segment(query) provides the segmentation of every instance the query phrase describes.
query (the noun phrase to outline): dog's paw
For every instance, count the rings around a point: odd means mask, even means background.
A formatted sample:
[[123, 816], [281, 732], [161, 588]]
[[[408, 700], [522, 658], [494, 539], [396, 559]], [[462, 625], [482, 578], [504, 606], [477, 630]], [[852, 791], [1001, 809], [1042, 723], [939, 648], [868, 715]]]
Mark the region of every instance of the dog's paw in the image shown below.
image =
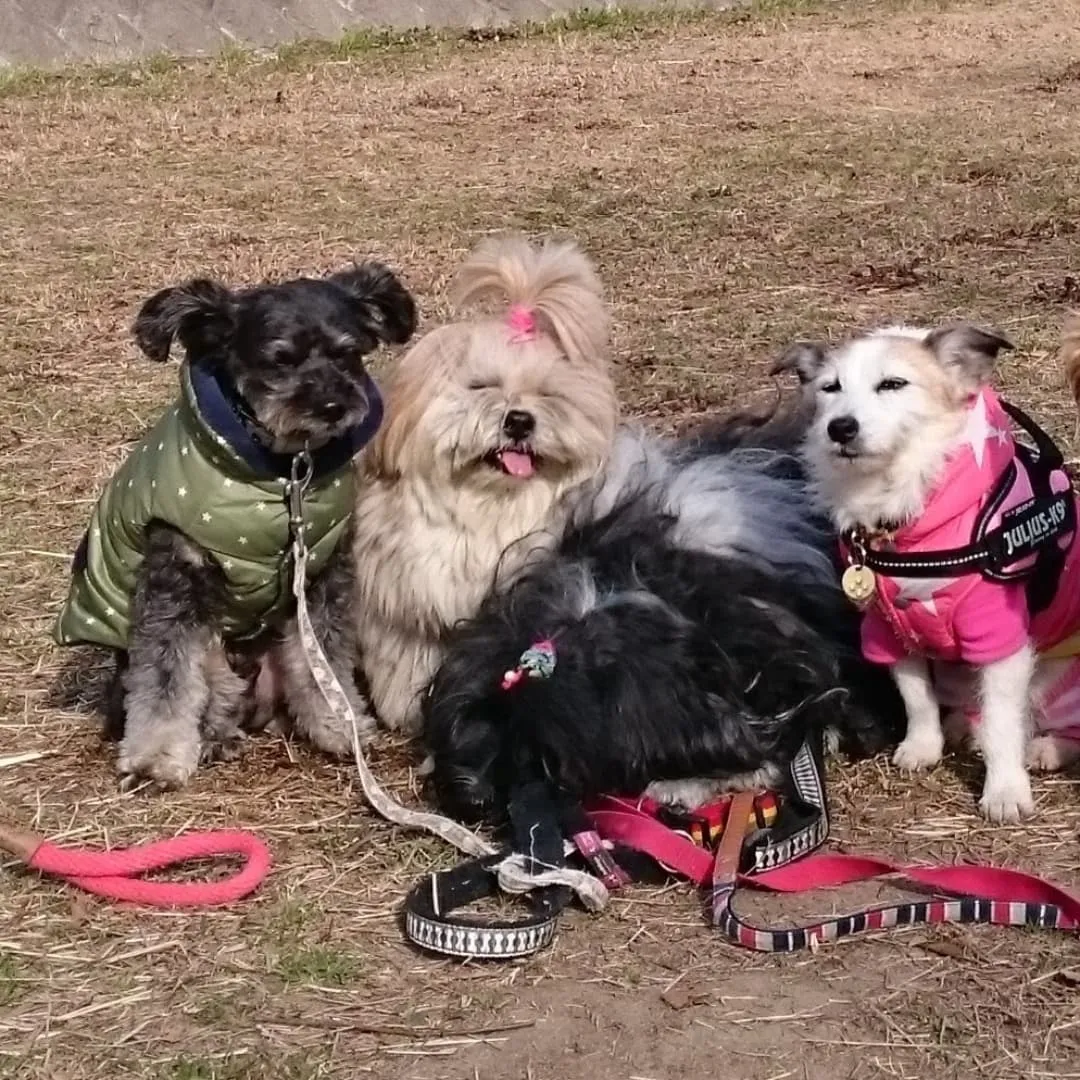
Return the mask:
[[201, 748], [198, 740], [178, 739], [162, 742], [150, 747], [132, 747], [122, 744], [117, 763], [117, 770], [121, 778], [121, 789], [127, 790], [149, 780], [155, 787], [165, 790], [178, 790], [185, 787], [198, 766], [201, 755]]
[[980, 813], [989, 821], [996, 824], [1014, 824], [1034, 814], [1035, 810], [1029, 777], [1023, 770], [1011, 772], [995, 778], [987, 777], [979, 804]]
[[716, 799], [721, 789], [720, 783], [715, 780], [702, 778], [696, 779], [657, 781], [650, 784], [645, 793], [649, 797], [663, 805], [687, 811], [692, 811]]
[[1055, 772], [1067, 767], [1080, 758], [1080, 741], [1073, 739], [1063, 739], [1053, 735], [1034, 736], [1029, 742], [1026, 757], [1028, 767], [1034, 771], [1045, 772]]
[[236, 730], [226, 737], [219, 738], [211, 742], [207, 741], [204, 745], [201, 757], [202, 763], [209, 763], [230, 762], [238, 760], [243, 755], [248, 737], [244, 731]]
[[279, 714], [273, 714], [268, 717], [256, 713], [256, 722], [252, 725], [251, 730], [265, 733], [272, 736], [287, 737], [290, 731], [289, 719]]
[[[353, 732], [352, 725], [335, 714], [328, 714], [312, 718], [300, 728], [302, 733], [318, 750], [336, 759], [345, 760], [353, 758]], [[361, 747], [366, 746], [374, 736], [376, 729], [376, 723], [373, 717], [363, 708], [354, 704], [354, 713]]]
[[687, 811], [692, 811], [717, 801], [720, 796], [730, 793], [745, 791], [761, 792], [776, 788], [781, 783], [782, 771], [774, 765], [767, 765], [748, 773], [732, 774], [722, 778], [708, 777], [661, 781], [653, 781], [646, 790], [645, 795], [666, 806]]
[[913, 735], [908, 735], [899, 745], [894, 753], [892, 763], [903, 770], [914, 771], [931, 768], [940, 762], [944, 744], [944, 737], [940, 729], [922, 731]]

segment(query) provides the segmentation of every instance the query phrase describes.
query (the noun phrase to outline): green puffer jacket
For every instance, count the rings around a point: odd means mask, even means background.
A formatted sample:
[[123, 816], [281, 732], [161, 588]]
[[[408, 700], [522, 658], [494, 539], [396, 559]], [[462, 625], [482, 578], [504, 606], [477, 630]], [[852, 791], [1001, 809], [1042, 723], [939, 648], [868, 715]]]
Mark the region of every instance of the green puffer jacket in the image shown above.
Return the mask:
[[[185, 364], [181, 367], [181, 397], [131, 453], [101, 495], [75, 559], [70, 593], [54, 628], [54, 638], [61, 645], [94, 644], [120, 649], [128, 647], [134, 590], [145, 551], [146, 527], [153, 519], [174, 526], [215, 558], [227, 578], [229, 604], [220, 630], [228, 640], [246, 639], [281, 623], [293, 609], [287, 493], [292, 457], [270, 452], [247, 431], [214, 374]], [[309, 575], [316, 577], [344, 536], [354, 504], [353, 458], [381, 423], [382, 408], [377, 389], [369, 378], [367, 388], [370, 407], [366, 421], [341, 439], [313, 453], [313, 479], [303, 498]]]

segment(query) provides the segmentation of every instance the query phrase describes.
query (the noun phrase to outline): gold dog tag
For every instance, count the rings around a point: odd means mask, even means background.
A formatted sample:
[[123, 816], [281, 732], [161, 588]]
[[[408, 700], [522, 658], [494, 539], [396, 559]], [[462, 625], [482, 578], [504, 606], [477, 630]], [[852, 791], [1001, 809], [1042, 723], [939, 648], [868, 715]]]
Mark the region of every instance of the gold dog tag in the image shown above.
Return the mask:
[[842, 589], [848, 599], [861, 608], [868, 606], [876, 592], [876, 578], [874, 572], [864, 565], [850, 565], [845, 570], [842, 576], [841, 583]]

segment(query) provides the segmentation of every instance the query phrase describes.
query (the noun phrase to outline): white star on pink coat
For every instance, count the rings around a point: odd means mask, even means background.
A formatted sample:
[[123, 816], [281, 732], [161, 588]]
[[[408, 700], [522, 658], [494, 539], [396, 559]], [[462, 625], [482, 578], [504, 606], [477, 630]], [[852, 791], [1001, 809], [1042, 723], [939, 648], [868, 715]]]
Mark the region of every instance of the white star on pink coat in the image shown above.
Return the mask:
[[986, 441], [990, 438], [997, 438], [999, 444], [1004, 443], [1011, 433], [1006, 429], [1000, 429], [990, 424], [987, 414], [985, 396], [980, 393], [974, 405], [970, 410], [962, 441], [971, 446], [977, 466], [982, 467]]
[[921, 603], [926, 610], [936, 616], [937, 612], [935, 595], [946, 590], [959, 579], [935, 578], [915, 578], [895, 577], [894, 580], [899, 587], [895, 599], [897, 607], [904, 608], [913, 601]]

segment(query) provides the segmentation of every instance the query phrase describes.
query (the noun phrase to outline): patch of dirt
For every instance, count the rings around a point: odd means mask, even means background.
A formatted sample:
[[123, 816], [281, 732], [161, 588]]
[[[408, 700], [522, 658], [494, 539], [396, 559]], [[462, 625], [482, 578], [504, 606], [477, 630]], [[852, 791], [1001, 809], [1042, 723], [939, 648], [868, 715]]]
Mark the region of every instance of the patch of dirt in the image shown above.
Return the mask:
[[852, 285], [859, 290], [868, 292], [877, 291], [883, 292], [904, 290], [923, 284], [927, 276], [922, 268], [922, 260], [917, 258], [885, 265], [866, 265], [855, 270], [849, 275]]
[[1061, 68], [1053, 73], [1046, 76], [1038, 83], [1036, 89], [1046, 93], [1056, 93], [1065, 86], [1080, 83], [1080, 62], [1075, 60], [1066, 64]]
[[[355, 255], [379, 255], [404, 271], [429, 326], [443, 316], [446, 279], [481, 235], [506, 228], [573, 233], [596, 258], [614, 305], [619, 389], [628, 413], [666, 430], [728, 407], [771, 404], [770, 361], [795, 337], [830, 337], [875, 323], [967, 317], [1002, 329], [1018, 346], [1001, 367], [1001, 385], [1076, 454], [1075, 415], [1053, 357], [1069, 293], [1053, 290], [1078, 274], [1075, 227], [1080, 218], [1079, 83], [1063, 81], [1054, 95], [1032, 89], [1080, 55], [1077, 7], [1070, 0], [769, 5], [731, 17], [508, 41], [432, 42], [347, 55], [316, 49], [267, 58], [28, 76], [0, 87], [0, 248], [7, 256], [0, 298], [0, 756], [38, 752], [38, 759], [0, 766], [0, 814], [64, 843], [120, 846], [193, 828], [252, 827], [272, 844], [276, 868], [258, 897], [229, 911], [180, 914], [134, 911], [88, 899], [5, 864], [0, 869], [0, 1075], [37, 1080], [380, 1077], [384, 1080], [623, 1080], [721, 1073], [739, 1078], [1069, 1077], [1080, 1060], [1080, 1004], [1067, 974], [1080, 967], [1077, 939], [1048, 933], [962, 927], [898, 932], [789, 957], [753, 956], [725, 945], [704, 926], [698, 901], [683, 887], [632, 889], [601, 916], [570, 913], [551, 952], [519, 965], [461, 967], [415, 954], [403, 945], [395, 913], [410, 883], [453, 858], [438, 841], [402, 835], [365, 812], [351, 770], [271, 738], [255, 740], [243, 762], [207, 769], [180, 795], [120, 795], [90, 712], [104, 663], [92, 654], [59, 654], [47, 640], [72, 552], [103, 479], [175, 390], [175, 368], [151, 366], [131, 346], [128, 327], [140, 301], [163, 285], [207, 273], [238, 283], [338, 267]], [[991, 828], [974, 816], [977, 766], [954, 758], [924, 777], [902, 777], [884, 759], [831, 770], [836, 846], [908, 859], [994, 861], [1080, 886], [1080, 779], [1074, 774], [1037, 781], [1038, 818], [1019, 828]], [[876, 890], [784, 900], [752, 896], [742, 901], [759, 920], [808, 918], [880, 899]], [[415, 756], [384, 739], [373, 764], [402, 798], [419, 798]]]
[[1080, 302], [1080, 279], [1070, 274], [1058, 280], [1036, 282], [1033, 289], [1033, 295], [1040, 300], [1047, 301], [1055, 305], [1066, 304], [1074, 305]]

